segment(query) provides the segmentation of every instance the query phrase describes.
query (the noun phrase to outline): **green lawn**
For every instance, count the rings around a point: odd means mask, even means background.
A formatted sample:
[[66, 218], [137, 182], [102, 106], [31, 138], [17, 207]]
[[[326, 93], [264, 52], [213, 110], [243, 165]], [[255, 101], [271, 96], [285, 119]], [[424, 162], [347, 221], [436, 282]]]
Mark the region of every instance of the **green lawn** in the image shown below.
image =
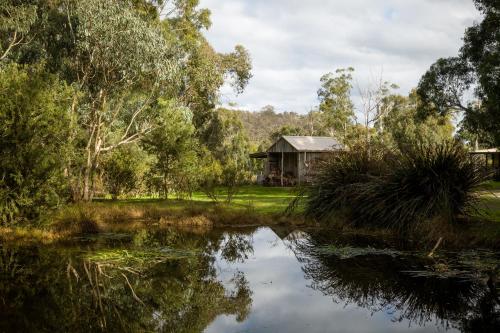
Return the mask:
[[480, 207], [484, 212], [487, 218], [500, 223], [500, 182], [496, 181], [488, 181], [484, 186], [484, 192], [482, 192], [480, 200]]
[[[238, 191], [233, 197], [231, 203], [226, 203], [227, 193], [223, 187], [216, 191], [217, 201], [218, 204], [229, 210], [235, 211], [252, 210], [257, 213], [267, 214], [280, 213], [284, 212], [293, 198], [296, 196], [297, 192], [295, 188], [285, 187], [269, 187], [254, 185], [241, 186]], [[171, 209], [182, 209], [194, 204], [200, 208], [204, 207], [209, 208], [214, 205], [214, 201], [202, 192], [194, 192], [191, 200], [177, 200], [173, 197], [166, 201], [153, 198], [140, 198], [112, 201], [108, 199], [97, 199], [96, 201], [100, 203], [116, 205], [120, 206], [134, 204], [147, 204], [159, 206], [167, 206]]]
[[[284, 187], [267, 187], [255, 185], [248, 185], [240, 188], [228, 206], [234, 209], [253, 209], [257, 212], [264, 213], [276, 213], [283, 212], [288, 206], [291, 201], [296, 195], [296, 189]], [[201, 192], [198, 192], [193, 194], [193, 201], [202, 202], [212, 201], [207, 195]], [[217, 193], [217, 200], [222, 203], [226, 202], [227, 195], [224, 189], [220, 189]]]

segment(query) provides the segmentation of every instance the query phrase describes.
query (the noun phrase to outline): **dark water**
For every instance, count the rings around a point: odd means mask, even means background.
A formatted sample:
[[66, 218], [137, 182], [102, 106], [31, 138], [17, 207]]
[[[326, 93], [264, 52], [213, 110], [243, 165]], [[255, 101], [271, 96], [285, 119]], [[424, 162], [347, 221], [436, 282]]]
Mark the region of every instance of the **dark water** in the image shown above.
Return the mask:
[[157, 331], [172, 332], [472, 332], [500, 332], [500, 316], [499, 291], [489, 278], [500, 259], [498, 254], [485, 251], [454, 253], [441, 253], [436, 259], [429, 259], [417, 252], [401, 251], [406, 245], [338, 235], [330, 235], [325, 231], [294, 231], [283, 229], [260, 228], [212, 231], [167, 229], [108, 234], [93, 238], [82, 238], [68, 246], [0, 245], [0, 332], [89, 332], [98, 331], [143, 332]]

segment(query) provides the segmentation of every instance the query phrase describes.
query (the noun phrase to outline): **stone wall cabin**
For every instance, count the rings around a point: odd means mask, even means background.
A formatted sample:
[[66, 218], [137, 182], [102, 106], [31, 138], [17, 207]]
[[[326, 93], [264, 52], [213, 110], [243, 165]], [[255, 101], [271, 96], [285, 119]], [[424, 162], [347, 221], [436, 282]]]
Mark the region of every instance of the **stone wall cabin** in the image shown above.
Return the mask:
[[250, 155], [252, 158], [265, 159], [263, 172], [258, 177], [258, 182], [262, 184], [287, 186], [291, 186], [310, 181], [310, 175], [314, 172], [314, 166], [318, 161], [323, 160], [330, 154], [337, 151], [341, 151], [345, 148], [336, 139], [329, 137], [305, 136], [281, 136], [267, 151], [255, 153]]

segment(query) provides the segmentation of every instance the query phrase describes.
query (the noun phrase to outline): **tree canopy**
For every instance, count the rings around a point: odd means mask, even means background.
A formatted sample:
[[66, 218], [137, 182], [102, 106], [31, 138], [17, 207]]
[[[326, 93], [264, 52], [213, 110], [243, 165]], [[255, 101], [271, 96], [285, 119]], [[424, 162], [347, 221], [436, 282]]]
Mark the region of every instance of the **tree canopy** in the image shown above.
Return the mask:
[[500, 63], [500, 4], [495, 0], [474, 0], [476, 7], [483, 15], [482, 21], [475, 24], [467, 29], [464, 36], [464, 44], [461, 49], [458, 56], [439, 59], [423, 76], [419, 84], [418, 92], [423, 102], [420, 112], [421, 115], [426, 116], [431, 113], [447, 114], [453, 112], [458, 113], [463, 116], [461, 133], [470, 141], [478, 141], [486, 145], [500, 145], [500, 77], [499, 73]]

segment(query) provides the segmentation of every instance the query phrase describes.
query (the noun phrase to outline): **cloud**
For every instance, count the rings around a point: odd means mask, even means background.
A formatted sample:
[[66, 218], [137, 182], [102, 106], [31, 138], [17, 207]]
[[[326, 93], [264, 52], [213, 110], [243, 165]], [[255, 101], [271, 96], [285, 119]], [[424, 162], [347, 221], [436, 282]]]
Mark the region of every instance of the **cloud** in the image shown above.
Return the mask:
[[243, 94], [236, 96], [228, 86], [223, 88], [221, 98], [222, 103], [236, 102], [242, 109], [255, 110], [272, 103], [278, 110], [304, 113], [318, 103], [316, 95], [321, 75], [341, 67], [353, 66], [356, 70], [355, 79], [362, 85], [375, 73], [383, 72], [384, 78], [401, 86], [400, 93], [406, 93], [416, 86], [421, 76], [437, 58], [456, 55], [462, 43], [463, 33], [479, 16], [471, 0], [322, 0], [202, 0], [200, 6], [211, 9], [213, 26], [205, 35], [215, 48], [222, 52], [231, 51], [235, 44], [242, 44], [250, 51], [253, 61], [253, 78]]

